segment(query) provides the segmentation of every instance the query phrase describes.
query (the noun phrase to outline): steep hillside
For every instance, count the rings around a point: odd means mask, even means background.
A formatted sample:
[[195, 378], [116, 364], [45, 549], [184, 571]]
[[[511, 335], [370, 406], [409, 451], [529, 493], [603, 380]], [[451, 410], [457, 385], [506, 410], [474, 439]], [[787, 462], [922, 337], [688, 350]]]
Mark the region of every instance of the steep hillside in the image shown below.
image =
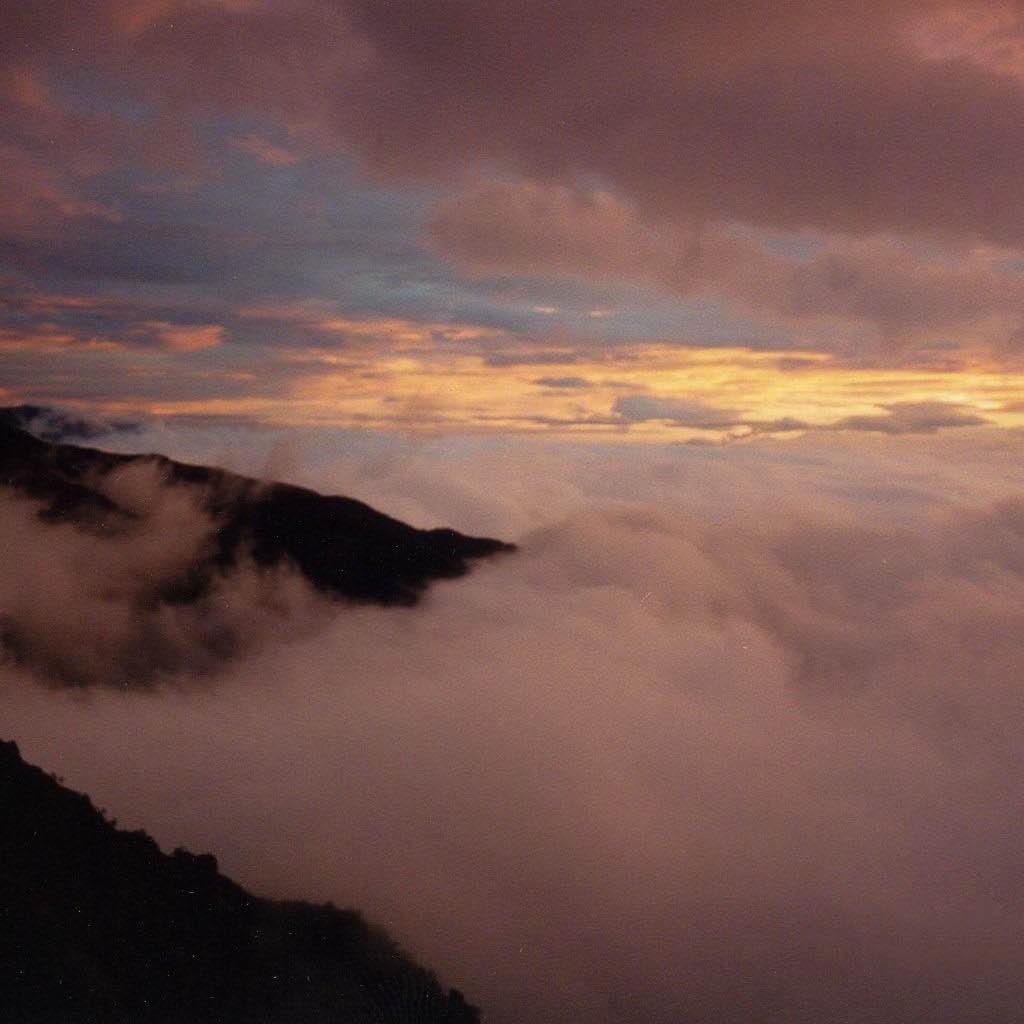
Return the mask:
[[219, 873], [215, 858], [178, 850], [166, 856], [146, 833], [119, 831], [84, 796], [66, 789], [53, 777], [23, 761], [15, 744], [0, 741], [0, 1019], [7, 1024], [394, 1024], [477, 1024], [480, 1015], [455, 991], [443, 991], [433, 974], [415, 965], [389, 938], [368, 926], [357, 913], [301, 903], [280, 903], [258, 899]]

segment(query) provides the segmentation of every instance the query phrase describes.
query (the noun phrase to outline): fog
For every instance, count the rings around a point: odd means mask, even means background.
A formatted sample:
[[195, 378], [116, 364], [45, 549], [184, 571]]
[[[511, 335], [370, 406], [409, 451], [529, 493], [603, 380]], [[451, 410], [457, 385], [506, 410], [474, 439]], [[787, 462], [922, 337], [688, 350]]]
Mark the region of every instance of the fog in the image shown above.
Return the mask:
[[[224, 871], [263, 895], [313, 898], [358, 907], [481, 1007], [489, 1024], [975, 1021], [1012, 1022], [1024, 1001], [1024, 841], [1018, 821], [1024, 793], [1020, 738], [1024, 724], [1024, 477], [1013, 447], [993, 436], [827, 440], [731, 447], [619, 448], [473, 442], [364, 442], [341, 451], [330, 435], [257, 436], [247, 448], [225, 431], [146, 437], [175, 457], [205, 458], [358, 497], [420, 526], [444, 525], [519, 542], [516, 555], [477, 564], [467, 578], [435, 584], [417, 608], [309, 610], [296, 579], [233, 577], [223, 584], [241, 639], [232, 659], [203, 670], [184, 662], [147, 692], [41, 686], [39, 673], [6, 666], [0, 733], [130, 827], [146, 827], [162, 844], [215, 852]], [[41, 641], [100, 661], [125, 632], [95, 622], [118, 621], [118, 591], [97, 585], [109, 564], [87, 561], [94, 537], [6, 514], [20, 556], [0, 567], [0, 596], [35, 607]], [[124, 546], [119, 571], [152, 564], [157, 555], [141, 541]], [[184, 539], [203, 532], [185, 503], [174, 508]]]
[[203, 487], [179, 483], [170, 486], [163, 469], [152, 461], [127, 465], [92, 481], [98, 492], [116, 501], [119, 512], [80, 523], [39, 521], [40, 504], [11, 489], [0, 490], [4, 563], [0, 573], [0, 650], [31, 668], [37, 681], [52, 685], [102, 685], [127, 688], [148, 686], [158, 681], [188, 686], [204, 679], [241, 651], [250, 652], [268, 642], [314, 629], [330, 611], [297, 572], [259, 570], [245, 557], [227, 572], [210, 574], [210, 585], [192, 600], [164, 600], [164, 594], [188, 581], [188, 573], [210, 556], [215, 525], [205, 507]]

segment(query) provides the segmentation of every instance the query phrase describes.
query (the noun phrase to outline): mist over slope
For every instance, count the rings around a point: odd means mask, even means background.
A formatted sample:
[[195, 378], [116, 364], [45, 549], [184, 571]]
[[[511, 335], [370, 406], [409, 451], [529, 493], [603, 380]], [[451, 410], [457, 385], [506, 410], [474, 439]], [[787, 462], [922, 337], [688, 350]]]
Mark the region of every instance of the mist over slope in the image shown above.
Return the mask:
[[21, 759], [16, 744], [0, 741], [0, 1016], [10, 1024], [200, 1024], [229, 1021], [233, 1024], [361, 1024], [475, 1024], [480, 1016], [457, 992], [444, 992], [433, 975], [415, 965], [383, 934], [373, 930], [355, 913], [326, 906], [258, 900], [218, 872], [216, 859], [179, 850], [166, 856], [146, 833], [118, 831], [87, 799]]
[[0, 418], [0, 508], [4, 512], [2, 538], [12, 557], [0, 586], [0, 641], [4, 655], [37, 666], [49, 680], [74, 684], [143, 685], [174, 672], [205, 673], [265, 635], [301, 634], [329, 614], [327, 600], [367, 601], [387, 605], [414, 604], [431, 580], [464, 575], [470, 560], [510, 549], [500, 541], [465, 536], [449, 529], [418, 530], [350, 498], [324, 496], [305, 488], [260, 481], [213, 468], [182, 463], [161, 456], [117, 454], [42, 440], [14, 425], [33, 409], [32, 423], [43, 416], [35, 407], [17, 407]]
[[[484, 562], [456, 587], [435, 588], [419, 607], [355, 607], [289, 642], [249, 647], [214, 673], [215, 686], [46, 692], [13, 664], [4, 669], [0, 726], [34, 760], [55, 766], [129, 825], [147, 827], [163, 845], [216, 850], [226, 872], [259, 893], [357, 905], [482, 1006], [487, 1024], [692, 1024], [893, 1024], [1015, 1024], [1024, 1001], [1024, 836], [1017, 823], [1024, 790], [1020, 737], [1024, 731], [1024, 473], [1015, 439], [982, 435], [717, 448], [624, 449], [431, 442], [358, 449], [305, 439], [287, 476], [297, 484], [362, 495], [391, 514], [422, 524], [451, 521], [519, 542], [517, 557]], [[202, 455], [199, 433], [179, 438], [172, 454]], [[214, 433], [210, 452], [230, 443]]]

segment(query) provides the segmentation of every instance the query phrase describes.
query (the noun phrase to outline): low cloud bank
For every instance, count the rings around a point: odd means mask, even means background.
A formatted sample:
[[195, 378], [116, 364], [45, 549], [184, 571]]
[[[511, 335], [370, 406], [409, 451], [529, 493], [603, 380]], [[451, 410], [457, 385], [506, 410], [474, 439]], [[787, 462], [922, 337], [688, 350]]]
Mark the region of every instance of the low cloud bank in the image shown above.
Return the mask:
[[6, 554], [0, 574], [0, 653], [5, 661], [26, 664], [38, 680], [55, 685], [147, 686], [159, 680], [188, 682], [207, 677], [231, 658], [275, 638], [279, 641], [307, 630], [328, 614], [327, 603], [296, 572], [262, 568], [245, 558], [219, 572], [210, 572], [216, 524], [204, 507], [204, 489], [180, 484], [170, 485], [158, 463], [148, 461], [126, 466], [98, 480], [96, 493], [114, 501], [116, 511], [79, 522], [47, 522], [39, 517], [40, 504], [9, 488], [0, 492], [0, 516]]
[[[225, 871], [264, 894], [307, 897], [358, 906], [482, 1007], [488, 1024], [652, 1022], [1014, 1022], [1024, 998], [1022, 834], [1024, 697], [1024, 484], [1015, 454], [999, 442], [863, 437], [835, 444], [645, 451], [472, 446], [351, 452], [340, 460], [312, 446], [294, 464], [295, 481], [355, 494], [424, 527], [439, 521], [520, 541], [520, 552], [433, 591], [417, 609], [355, 608], [286, 643], [270, 643], [215, 675], [216, 685], [133, 694], [48, 692], [6, 668], [0, 727], [31, 760], [53, 767], [131, 826], [145, 826], [161, 843], [215, 851]], [[56, 598], [50, 614], [75, 616], [80, 591]]]

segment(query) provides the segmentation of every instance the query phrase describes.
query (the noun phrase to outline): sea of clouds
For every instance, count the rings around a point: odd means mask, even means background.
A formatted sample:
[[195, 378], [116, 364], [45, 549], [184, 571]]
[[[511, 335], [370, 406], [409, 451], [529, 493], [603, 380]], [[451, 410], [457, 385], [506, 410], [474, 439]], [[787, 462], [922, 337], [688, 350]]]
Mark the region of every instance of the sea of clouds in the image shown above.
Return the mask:
[[[518, 553], [477, 564], [468, 578], [436, 584], [417, 608], [327, 607], [293, 576], [262, 577], [244, 567], [217, 587], [202, 609], [138, 612], [138, 577], [170, 572], [202, 544], [205, 526], [184, 492], [165, 496], [137, 479], [157, 526], [104, 541], [70, 528], [41, 525], [24, 502], [11, 502], [0, 520], [12, 555], [0, 567], [0, 604], [37, 624], [36, 642], [100, 672], [115, 650], [145, 651], [145, 636], [174, 644], [154, 683], [68, 687], [41, 668], [1, 667], [0, 733], [130, 827], [145, 827], [162, 844], [215, 852], [224, 871], [260, 894], [309, 898], [358, 907], [483, 1008], [488, 1024], [573, 1024], [1014, 1022], [1024, 1001], [1024, 762], [1024, 469], [1006, 436], [829, 439], [726, 447], [571, 446], [528, 442], [359, 439], [326, 433], [150, 428], [110, 445], [220, 464], [360, 498], [418, 526], [447, 525], [518, 542]], [[233, 633], [230, 659], [188, 659], [191, 639], [223, 618]]]

